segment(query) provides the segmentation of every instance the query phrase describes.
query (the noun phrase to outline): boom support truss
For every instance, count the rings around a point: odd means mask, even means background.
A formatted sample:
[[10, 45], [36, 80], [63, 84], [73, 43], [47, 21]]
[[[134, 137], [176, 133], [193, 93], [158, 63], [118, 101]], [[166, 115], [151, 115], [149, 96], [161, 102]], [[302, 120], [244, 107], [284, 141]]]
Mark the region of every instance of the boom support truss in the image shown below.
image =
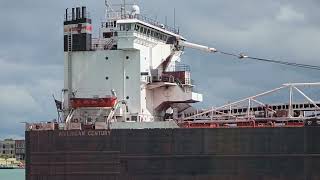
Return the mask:
[[[316, 83], [290, 83], [284, 84], [280, 87], [237, 101], [223, 105], [219, 107], [213, 107], [210, 109], [202, 111], [198, 111], [194, 113], [190, 114], [182, 114], [179, 122], [191, 122], [189, 121], [198, 122], [218, 122], [222, 123], [229, 122], [233, 122], [268, 121], [276, 122], [299, 121], [303, 121], [307, 119], [320, 117], [320, 101], [317, 101], [308, 96], [301, 88], [320, 88], [320, 82]], [[289, 99], [288, 102], [277, 104], [270, 105], [259, 100], [259, 98], [271, 95], [283, 89], [288, 89], [289, 95], [288, 94]], [[294, 102], [294, 94], [298, 94], [299, 96], [304, 98], [304, 102]]]

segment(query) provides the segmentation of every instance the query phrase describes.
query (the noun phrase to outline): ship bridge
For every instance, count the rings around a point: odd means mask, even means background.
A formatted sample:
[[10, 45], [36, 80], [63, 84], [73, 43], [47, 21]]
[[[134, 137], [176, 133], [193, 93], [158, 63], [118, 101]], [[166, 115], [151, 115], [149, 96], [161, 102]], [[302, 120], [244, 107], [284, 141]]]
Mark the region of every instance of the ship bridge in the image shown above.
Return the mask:
[[[162, 24], [157, 21], [147, 17], [140, 14], [136, 14], [119, 12], [111, 12], [107, 14], [108, 22], [102, 22], [101, 29], [101, 38], [95, 40], [93, 44], [93, 49], [112, 49], [113, 46], [110, 46], [111, 42], [118, 45], [117, 46], [118, 49], [137, 49], [140, 47], [135, 47], [135, 42], [147, 44], [150, 44], [154, 46], [160, 43], [171, 44], [175, 42], [174, 40], [177, 39], [186, 40], [179, 34], [179, 30], [178, 30], [167, 25]], [[139, 38], [139, 40], [136, 39]]]

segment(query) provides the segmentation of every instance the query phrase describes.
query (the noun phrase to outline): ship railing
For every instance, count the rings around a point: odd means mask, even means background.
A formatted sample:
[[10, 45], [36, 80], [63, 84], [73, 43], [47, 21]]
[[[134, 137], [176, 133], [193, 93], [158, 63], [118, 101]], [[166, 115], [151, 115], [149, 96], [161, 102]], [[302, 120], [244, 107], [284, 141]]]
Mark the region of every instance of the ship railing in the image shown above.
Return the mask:
[[107, 17], [108, 20], [111, 21], [121, 20], [128, 19], [136, 19], [147, 23], [160, 28], [163, 29], [164, 29], [173, 33], [178, 34], [180, 33], [178, 28], [172, 27], [165, 24], [163, 24], [158, 21], [143, 15], [139, 14], [133, 15], [129, 13], [124, 14], [123, 12], [119, 11], [115, 11], [111, 12], [108, 12]]
[[[172, 81], [183, 87], [184, 86], [193, 86], [194, 82], [191, 78], [190, 67], [189, 65], [181, 64], [178, 64], [169, 66], [168, 67], [164, 73], [163, 72], [162, 79], [165, 80], [169, 78], [167, 77], [172, 77], [173, 80]], [[170, 78], [169, 79], [170, 81]]]
[[190, 65], [188, 65], [179, 63], [174, 65], [169, 65], [166, 70], [168, 72], [176, 72], [178, 71], [191, 72], [191, 70]]
[[174, 33], [177, 34], [179, 34], [179, 29], [174, 28], [164, 24], [162, 24], [155, 20], [142, 15], [137, 15], [135, 18], [141, 21], [146, 22], [157, 27], [161, 28]]
[[190, 78], [183, 75], [183, 72], [165, 72], [161, 75], [144, 77], [145, 78], [141, 78], [141, 81], [147, 83], [147, 84], [154, 83], [164, 82], [165, 83], [170, 83], [178, 85], [184, 92], [196, 92], [193, 90], [194, 86], [192, 83], [193, 82]]
[[59, 123], [51, 122], [44, 122], [40, 123], [26, 123], [26, 131], [39, 131], [54, 130], [59, 128]]
[[258, 123], [254, 121], [233, 122], [229, 122], [220, 121], [218, 122], [196, 122], [198, 123], [193, 122], [189, 122], [179, 123], [178, 125], [183, 128], [282, 128], [280, 127], [287, 128], [299, 128], [304, 127], [306, 126], [304, 122], [288, 122], [284, 123], [266, 122], [262, 122]]

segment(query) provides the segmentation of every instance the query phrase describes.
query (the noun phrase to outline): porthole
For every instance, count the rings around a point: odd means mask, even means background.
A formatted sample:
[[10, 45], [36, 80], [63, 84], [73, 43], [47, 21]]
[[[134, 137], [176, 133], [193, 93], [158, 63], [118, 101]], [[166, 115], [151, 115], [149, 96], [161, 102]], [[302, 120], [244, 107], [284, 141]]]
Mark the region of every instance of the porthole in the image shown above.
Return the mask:
[[109, 77], [107, 77], [104, 79], [109, 80]]
[[110, 58], [106, 57], [104, 58], [107, 60]]
[[129, 76], [126, 76], [126, 79], [129, 79]]
[[129, 56], [126, 56], [126, 59], [129, 59]]
[[127, 96], [126, 99], [129, 100], [130, 98], [131, 97]]

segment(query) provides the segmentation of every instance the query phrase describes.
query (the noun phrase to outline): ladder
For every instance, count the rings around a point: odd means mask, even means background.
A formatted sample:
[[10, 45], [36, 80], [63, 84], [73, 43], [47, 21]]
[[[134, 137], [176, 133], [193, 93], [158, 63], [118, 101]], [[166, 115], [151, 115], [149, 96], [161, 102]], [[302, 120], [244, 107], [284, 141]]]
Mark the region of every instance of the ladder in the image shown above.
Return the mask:
[[105, 47], [105, 50], [109, 50], [113, 47], [115, 40], [114, 39], [110, 39], [112, 40], [108, 41]]
[[74, 112], [70, 106], [70, 99], [72, 96], [72, 56], [73, 46], [72, 42], [73, 40], [72, 36], [72, 32], [70, 29], [70, 31], [67, 38], [68, 48], [67, 46], [68, 56], [67, 63], [68, 63], [67, 67], [68, 67], [67, 75], [68, 79], [67, 78], [68, 84], [68, 88], [67, 86], [68, 92], [68, 107], [66, 107], [65, 114], [67, 111], [69, 115], [66, 118], [66, 122], [70, 121], [72, 117]]
[[70, 33], [69, 33], [67, 41], [68, 41], [68, 52], [71, 52], [73, 49], [72, 44], [73, 38], [72, 37], [72, 33], [70, 30]]

